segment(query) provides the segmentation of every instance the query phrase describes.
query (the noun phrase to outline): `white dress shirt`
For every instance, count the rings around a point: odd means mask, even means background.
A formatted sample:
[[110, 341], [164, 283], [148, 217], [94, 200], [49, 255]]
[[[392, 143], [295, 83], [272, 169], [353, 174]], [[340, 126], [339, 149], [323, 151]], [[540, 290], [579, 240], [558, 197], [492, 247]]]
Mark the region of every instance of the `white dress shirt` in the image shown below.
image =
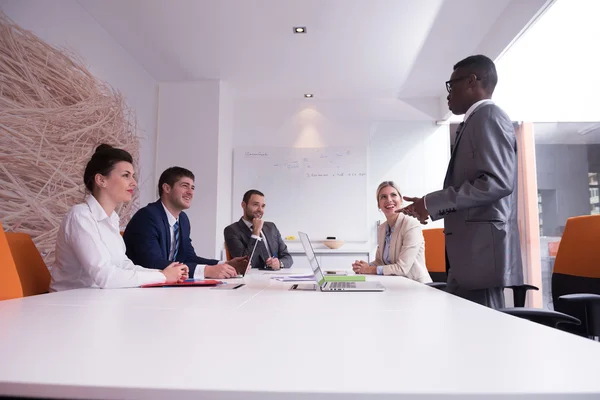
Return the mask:
[[[256, 239], [264, 242], [267, 252], [270, 257], [273, 253], [270, 252], [270, 247], [269, 247], [267, 239], [262, 230], [261, 229], [260, 236], [261, 237], [255, 236], [257, 235], [252, 235], [252, 237]], [[246, 225], [252, 232], [252, 223], [243, 218], [243, 221]]]
[[493, 100], [489, 99], [483, 99], [473, 104], [467, 111], [464, 116], [463, 122], [466, 122], [475, 109], [479, 107], [480, 105], [488, 103], [492, 104], [494, 103]]
[[[161, 200], [161, 203], [165, 211], [167, 218], [169, 226], [170, 231], [171, 245], [169, 252], [168, 259], [173, 261], [173, 257], [175, 249], [175, 235], [174, 226], [178, 219], [170, 213], [170, 212]], [[204, 272], [206, 265], [197, 264], [196, 268], [194, 272], [194, 279], [205, 279]], [[219, 264], [223, 263], [223, 261], [220, 261]], [[181, 234], [180, 239], [181, 241]]]
[[178, 218], [174, 217], [162, 202], [161, 203], [162, 205], [166, 214], [169, 226], [170, 232], [170, 244], [171, 244], [168, 256], [168, 260], [173, 260], [173, 257], [175, 249], [175, 235], [174, 226], [175, 224], [178, 220]]
[[59, 229], [56, 243], [55, 264], [50, 272], [52, 277], [50, 291], [60, 291], [64, 290], [90, 287], [111, 288], [138, 287], [144, 284], [166, 282], [166, 276], [157, 270], [144, 268], [136, 265], [126, 256], [125, 245], [119, 230], [119, 216], [114, 212], [109, 217], [95, 198], [89, 195], [85, 203], [74, 205], [64, 218]]

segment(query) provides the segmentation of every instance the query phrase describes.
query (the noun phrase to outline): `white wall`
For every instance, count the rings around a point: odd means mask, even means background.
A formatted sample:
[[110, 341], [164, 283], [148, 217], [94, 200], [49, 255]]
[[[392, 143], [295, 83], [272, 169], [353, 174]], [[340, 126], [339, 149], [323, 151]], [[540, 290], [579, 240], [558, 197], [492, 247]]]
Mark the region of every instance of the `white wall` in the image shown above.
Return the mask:
[[[374, 221], [384, 218], [376, 208], [375, 192], [380, 182], [387, 180], [393, 180], [399, 187], [403, 196], [418, 197], [442, 188], [444, 179], [450, 156], [450, 138], [448, 125], [438, 126], [434, 121], [395, 121], [374, 123], [369, 150], [370, 156], [369, 191], [373, 193], [369, 219]], [[443, 220], [431, 222], [423, 228], [443, 227]]]
[[185, 211], [190, 219], [192, 230], [191, 235], [196, 254], [203, 257], [212, 258], [219, 254], [215, 253], [216, 243], [216, 227], [219, 127], [219, 115], [220, 105], [219, 94], [220, 86], [219, 81], [209, 80], [190, 83], [160, 83], [159, 88], [159, 109], [157, 143], [156, 173], [158, 177], [167, 167], [178, 166], [191, 170], [195, 176], [195, 193], [191, 209]]
[[111, 35], [75, 0], [36, 1], [32, 0], [0, 0], [0, 7], [5, 14], [23, 28], [31, 31], [50, 44], [67, 48], [80, 55], [91, 72], [99, 79], [105, 81], [118, 90], [125, 96], [127, 104], [134, 110], [137, 116], [138, 130], [141, 140], [140, 164], [138, 174], [141, 206], [155, 198], [154, 162], [156, 145], [157, 83], [139, 63], [113, 39]]
[[370, 123], [367, 119], [355, 117], [345, 103], [331, 101], [327, 102], [295, 100], [254, 100], [238, 99], [235, 103], [234, 136], [235, 146], [286, 146], [309, 147], [336, 146], [367, 146], [369, 142]]
[[231, 214], [232, 204], [238, 201], [237, 199], [232, 199], [232, 194], [233, 178], [232, 174], [233, 168], [233, 141], [234, 105], [233, 94], [230, 86], [221, 80], [219, 95], [219, 122], [218, 155], [217, 190], [216, 209], [216, 233], [215, 254], [219, 255], [224, 246], [224, 241], [223, 232], [226, 226], [232, 222], [232, 218]]
[[[371, 245], [376, 244], [375, 229], [377, 220], [383, 218], [377, 209], [375, 189], [382, 180], [395, 180], [405, 195], [419, 196], [441, 188], [450, 154], [448, 126], [437, 126], [433, 121], [415, 120], [413, 115], [397, 115], [395, 120], [377, 121], [377, 116], [371, 118], [360, 109], [354, 109], [343, 102], [297, 101], [267, 101], [237, 100], [235, 104], [234, 125], [234, 146], [292, 146], [303, 147], [344, 146], [367, 147], [369, 156], [369, 192], [373, 193], [373, 202], [368, 204], [368, 217], [371, 224]], [[340, 198], [331, 201], [342, 201], [348, 193], [340, 193]], [[241, 207], [238, 214], [231, 217], [235, 220], [241, 216]], [[233, 199], [234, 205], [242, 199]], [[432, 225], [441, 227], [441, 221]], [[268, 220], [268, 210], [264, 216]]]

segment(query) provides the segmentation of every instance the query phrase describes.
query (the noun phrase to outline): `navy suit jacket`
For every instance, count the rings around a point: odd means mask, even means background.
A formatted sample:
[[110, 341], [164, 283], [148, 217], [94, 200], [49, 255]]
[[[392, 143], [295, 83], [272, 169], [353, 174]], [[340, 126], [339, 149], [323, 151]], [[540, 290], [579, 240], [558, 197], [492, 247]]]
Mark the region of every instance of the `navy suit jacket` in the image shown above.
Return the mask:
[[[127, 226], [123, 236], [126, 246], [126, 254], [134, 264], [149, 268], [162, 270], [172, 262], [168, 259], [171, 246], [170, 228], [165, 210], [160, 200], [156, 202], [150, 203], [136, 212]], [[180, 237], [178, 253], [175, 261], [185, 263], [189, 268], [189, 277], [193, 278], [195, 270], [197, 264], [215, 265], [220, 261], [213, 259], [208, 259], [197, 256], [191, 242], [190, 234], [191, 230], [189, 219], [184, 211], [179, 214]]]

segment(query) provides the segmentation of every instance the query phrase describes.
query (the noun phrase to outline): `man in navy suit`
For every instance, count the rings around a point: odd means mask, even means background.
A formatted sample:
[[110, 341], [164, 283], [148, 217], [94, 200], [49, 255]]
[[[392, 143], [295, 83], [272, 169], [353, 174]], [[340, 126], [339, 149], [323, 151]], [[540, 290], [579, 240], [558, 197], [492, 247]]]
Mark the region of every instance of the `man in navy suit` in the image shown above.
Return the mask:
[[224, 279], [235, 277], [238, 273], [234, 267], [239, 267], [238, 263], [248, 262], [242, 257], [223, 263], [215, 259], [209, 259], [197, 256], [191, 242], [190, 234], [191, 230], [189, 219], [184, 210], [190, 208], [195, 189], [194, 182], [195, 178], [192, 172], [182, 167], [171, 167], [163, 172], [159, 180], [158, 187], [160, 199], [155, 202], [151, 203], [137, 211], [127, 226], [123, 236], [126, 246], [126, 254], [135, 264], [148, 268], [158, 269], [162, 270], [174, 261], [186, 264], [189, 268], [189, 277], [197, 279], [211, 278]]

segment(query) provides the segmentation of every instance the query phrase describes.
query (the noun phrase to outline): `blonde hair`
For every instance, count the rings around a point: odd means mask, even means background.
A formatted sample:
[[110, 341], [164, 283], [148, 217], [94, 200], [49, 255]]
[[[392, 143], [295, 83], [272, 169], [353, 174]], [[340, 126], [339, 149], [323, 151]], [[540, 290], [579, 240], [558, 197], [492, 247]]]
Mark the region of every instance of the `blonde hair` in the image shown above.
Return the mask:
[[379, 206], [379, 195], [381, 190], [386, 187], [391, 187], [396, 190], [402, 202], [402, 197], [401, 193], [399, 189], [393, 181], [384, 181], [378, 186], [376, 194], [377, 206]]

